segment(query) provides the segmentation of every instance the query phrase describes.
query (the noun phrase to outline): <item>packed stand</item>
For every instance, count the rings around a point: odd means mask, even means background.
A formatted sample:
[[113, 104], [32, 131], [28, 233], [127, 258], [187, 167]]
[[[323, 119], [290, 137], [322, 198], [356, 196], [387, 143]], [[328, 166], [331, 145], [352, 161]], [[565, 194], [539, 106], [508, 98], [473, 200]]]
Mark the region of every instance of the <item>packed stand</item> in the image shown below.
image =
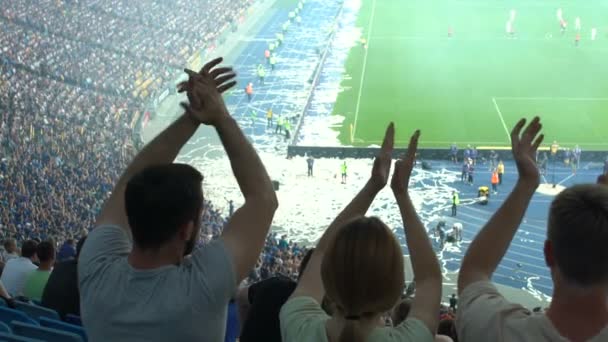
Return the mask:
[[[0, 216], [0, 238], [14, 237], [21, 241], [30, 238], [43, 240], [51, 237], [60, 242], [83, 227], [89, 227], [133, 149], [132, 128], [146, 107], [143, 102], [169, 86], [176, 70], [167, 60], [184, 65], [187, 58], [226, 28], [227, 23], [238, 19], [250, 5], [250, 1], [200, 1], [197, 5], [211, 10], [191, 11], [192, 2], [73, 1], [0, 1], [0, 40], [5, 42], [0, 50], [0, 190], [7, 195], [1, 199]], [[146, 9], [146, 20], [133, 20], [143, 5]], [[213, 230], [223, 225], [217, 214], [213, 219]], [[199, 25], [177, 25], [188, 20], [196, 20]], [[46, 201], [51, 195], [55, 201]]]
[[[230, 23], [238, 21], [251, 4], [253, 0], [229, 0], [163, 1], [147, 0], [143, 1], [111, 0], [62, 1], [48, 0], [27, 0], [21, 1], [1, 0], [1, 16], [8, 20], [51, 34], [62, 36], [74, 40], [131, 55], [141, 59], [151, 60], [162, 65], [170, 64], [178, 68], [186, 64], [187, 59], [201, 48], [212, 43]], [[117, 63], [118, 55], [113, 61]]]
[[108, 50], [93, 46], [77, 40], [68, 39], [59, 35], [49, 34], [7, 21], [0, 20], [0, 33], [2, 40], [7, 42], [0, 53], [0, 58], [7, 64], [14, 64], [30, 70], [35, 73], [107, 94], [146, 98], [153, 97], [166, 87], [177, 70], [149, 61], [144, 61], [117, 51]]
[[23, 240], [30, 238], [46, 239], [50, 237], [64, 241], [67, 236], [89, 227], [117, 177], [132, 153], [132, 131], [130, 124], [136, 108], [128, 99], [89, 92], [81, 88], [26, 72], [19, 69], [5, 66], [0, 74], [0, 143], [2, 147], [2, 158], [0, 162], [0, 191], [4, 194], [0, 208], [1, 234]]

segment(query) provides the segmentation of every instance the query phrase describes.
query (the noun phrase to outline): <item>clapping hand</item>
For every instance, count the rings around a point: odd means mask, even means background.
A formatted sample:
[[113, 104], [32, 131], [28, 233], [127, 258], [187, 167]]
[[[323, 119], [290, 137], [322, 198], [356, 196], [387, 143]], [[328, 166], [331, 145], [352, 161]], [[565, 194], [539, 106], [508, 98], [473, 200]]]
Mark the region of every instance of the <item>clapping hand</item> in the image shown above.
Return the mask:
[[374, 161], [371, 178], [370, 180], [375, 189], [379, 191], [387, 184], [390, 172], [394, 142], [394, 124], [391, 122], [387, 128], [381, 148], [379, 153], [376, 157]]
[[511, 135], [512, 151], [517, 167], [520, 179], [523, 182], [534, 188], [538, 187], [540, 183], [540, 173], [537, 167], [535, 160], [536, 153], [538, 148], [544, 139], [544, 135], [540, 133], [542, 129], [542, 125], [539, 118], [535, 117], [526, 128], [521, 132], [526, 122], [525, 118], [520, 120], [513, 129]]
[[209, 62], [197, 73], [188, 69], [184, 69], [190, 78], [178, 85], [178, 93], [186, 92], [188, 97], [189, 103], [181, 103], [182, 107], [196, 120], [208, 125], [213, 125], [219, 121], [222, 117], [229, 115], [222, 97], [222, 93], [237, 85], [234, 79], [236, 75], [231, 67], [217, 67], [223, 60], [223, 58], [218, 58]]
[[405, 157], [399, 160], [395, 164], [395, 171], [394, 171], [391, 183], [391, 187], [395, 196], [400, 196], [408, 193], [409, 182], [412, 171], [415, 164], [418, 142], [420, 136], [420, 132], [418, 129], [411, 137]]

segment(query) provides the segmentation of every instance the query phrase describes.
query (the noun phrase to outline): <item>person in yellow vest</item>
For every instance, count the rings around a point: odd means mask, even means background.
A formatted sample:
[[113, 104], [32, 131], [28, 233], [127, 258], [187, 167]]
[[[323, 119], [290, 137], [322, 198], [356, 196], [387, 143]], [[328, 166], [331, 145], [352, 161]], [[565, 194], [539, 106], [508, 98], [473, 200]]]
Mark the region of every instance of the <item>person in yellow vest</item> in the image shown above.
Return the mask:
[[496, 169], [496, 171], [498, 175], [498, 185], [502, 185], [504, 172], [505, 172], [505, 168], [504, 164], [502, 160], [500, 160]]
[[289, 119], [285, 119], [284, 122], [285, 139], [288, 140], [290, 139], [291, 124]]
[[282, 132], [283, 126], [283, 119], [280, 115], [277, 119], [277, 121], [275, 129], [275, 134], [280, 134]]
[[271, 129], [273, 124], [273, 113], [272, 109], [269, 109], [266, 116], [267, 118], [267, 129]]
[[457, 191], [453, 191], [452, 196], [452, 215], [453, 217], [457, 216], [457, 208], [460, 204], [460, 202], [459, 195]]
[[346, 184], [347, 176], [347, 171], [348, 169], [346, 161], [345, 160], [341, 166], [341, 170], [342, 184]]
[[271, 68], [271, 70], [275, 71], [275, 68], [277, 61], [275, 56], [271, 56], [269, 61]]
[[365, 37], [361, 37], [359, 43], [360, 41], [361, 46], [365, 49], [367, 49], [367, 39]]

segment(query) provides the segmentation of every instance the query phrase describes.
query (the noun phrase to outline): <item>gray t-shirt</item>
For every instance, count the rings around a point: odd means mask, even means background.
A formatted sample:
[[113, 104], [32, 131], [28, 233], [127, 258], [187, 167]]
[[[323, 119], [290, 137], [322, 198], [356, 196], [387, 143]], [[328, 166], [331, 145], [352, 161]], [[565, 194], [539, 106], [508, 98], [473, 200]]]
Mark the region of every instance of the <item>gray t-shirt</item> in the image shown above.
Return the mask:
[[226, 327], [227, 303], [236, 290], [236, 277], [232, 259], [221, 239], [196, 250], [179, 266], [167, 266], [150, 270], [136, 270], [128, 263], [127, 256], [132, 248], [126, 230], [116, 226], [102, 226], [96, 228], [89, 235], [79, 257], [78, 272], [81, 302], [81, 314], [90, 342], [103, 341], [124, 342], [183, 341], [207, 341], [212, 342], [223, 341]]

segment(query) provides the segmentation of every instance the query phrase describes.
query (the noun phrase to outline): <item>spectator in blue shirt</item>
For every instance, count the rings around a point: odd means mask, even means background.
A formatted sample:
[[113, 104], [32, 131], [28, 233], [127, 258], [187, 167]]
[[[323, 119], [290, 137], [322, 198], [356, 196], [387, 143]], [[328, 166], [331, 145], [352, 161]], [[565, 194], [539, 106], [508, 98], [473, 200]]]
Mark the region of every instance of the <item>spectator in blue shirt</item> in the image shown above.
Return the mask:
[[74, 240], [70, 238], [71, 239], [67, 239], [61, 247], [58, 254], [57, 259], [60, 262], [73, 259], [76, 257], [76, 250], [74, 244]]

